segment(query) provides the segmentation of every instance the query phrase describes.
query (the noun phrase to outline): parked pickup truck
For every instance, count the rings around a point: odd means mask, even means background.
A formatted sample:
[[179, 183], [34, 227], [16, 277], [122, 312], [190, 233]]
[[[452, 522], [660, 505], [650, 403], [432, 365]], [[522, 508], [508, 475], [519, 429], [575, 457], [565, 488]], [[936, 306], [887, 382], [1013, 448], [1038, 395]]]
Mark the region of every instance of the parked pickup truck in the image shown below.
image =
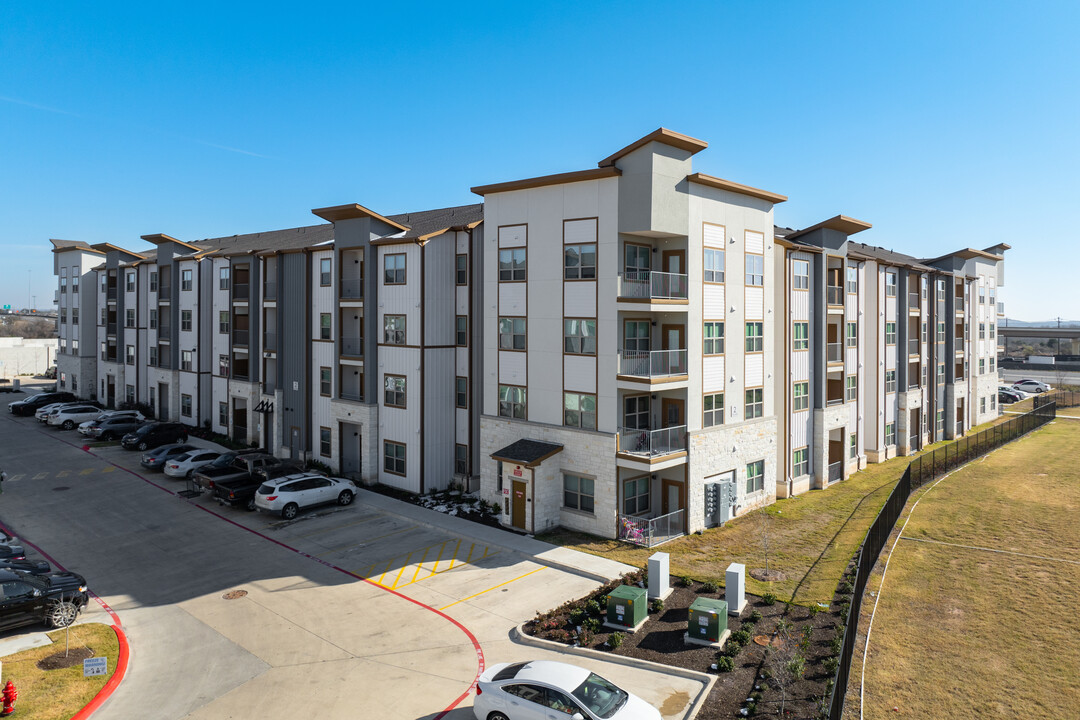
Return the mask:
[[234, 507], [242, 507], [250, 511], [256, 510], [255, 499], [256, 491], [267, 480], [285, 476], [303, 471], [303, 464], [294, 460], [282, 460], [280, 463], [263, 467], [254, 471], [250, 476], [231, 480], [214, 481], [213, 496], [221, 504], [228, 504]]
[[251, 453], [236, 456], [230, 464], [224, 467], [215, 468], [208, 466], [197, 470], [193, 475], [193, 480], [202, 488], [212, 490], [217, 483], [238, 480], [254, 479], [256, 471], [266, 468], [270, 468], [281, 464], [286, 461], [265, 453]]

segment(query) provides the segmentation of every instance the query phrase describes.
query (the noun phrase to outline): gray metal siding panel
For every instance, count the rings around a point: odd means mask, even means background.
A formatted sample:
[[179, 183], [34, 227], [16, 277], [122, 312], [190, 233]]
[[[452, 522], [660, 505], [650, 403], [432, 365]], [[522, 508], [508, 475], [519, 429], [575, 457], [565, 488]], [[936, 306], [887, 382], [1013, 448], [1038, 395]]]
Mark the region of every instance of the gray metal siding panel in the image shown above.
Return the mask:
[[309, 390], [309, 365], [310, 329], [308, 325], [308, 289], [307, 255], [302, 253], [291, 253], [280, 256], [279, 269], [280, 279], [278, 287], [278, 315], [282, 340], [279, 344], [278, 361], [278, 377], [282, 394], [281, 406], [274, 409], [282, 414], [282, 447], [288, 447], [290, 430], [294, 426], [299, 428], [300, 442], [303, 450], [310, 450], [310, 432], [307, 409], [307, 397]]

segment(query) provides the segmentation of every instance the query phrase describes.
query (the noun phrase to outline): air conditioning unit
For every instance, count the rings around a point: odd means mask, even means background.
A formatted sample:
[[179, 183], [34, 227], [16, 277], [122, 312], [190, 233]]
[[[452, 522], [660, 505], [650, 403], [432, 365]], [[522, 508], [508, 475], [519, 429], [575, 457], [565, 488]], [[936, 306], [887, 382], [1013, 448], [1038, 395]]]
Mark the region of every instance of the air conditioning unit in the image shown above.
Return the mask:
[[263, 356], [265, 358], [272, 358], [274, 355], [273, 351], [264, 351]]

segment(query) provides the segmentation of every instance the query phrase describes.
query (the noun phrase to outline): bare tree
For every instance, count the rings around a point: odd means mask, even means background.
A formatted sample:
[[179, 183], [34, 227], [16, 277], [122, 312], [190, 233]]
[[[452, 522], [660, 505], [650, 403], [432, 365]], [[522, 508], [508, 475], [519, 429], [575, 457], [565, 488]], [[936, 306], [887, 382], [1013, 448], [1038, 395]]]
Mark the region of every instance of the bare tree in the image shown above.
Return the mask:
[[785, 712], [787, 695], [796, 683], [803, 678], [805, 671], [805, 659], [801, 653], [797, 644], [791, 635], [792, 623], [782, 618], [778, 623], [777, 630], [774, 636], [774, 644], [766, 648], [766, 654], [765, 663], [769, 673], [769, 680], [781, 693], [780, 715], [783, 716]]

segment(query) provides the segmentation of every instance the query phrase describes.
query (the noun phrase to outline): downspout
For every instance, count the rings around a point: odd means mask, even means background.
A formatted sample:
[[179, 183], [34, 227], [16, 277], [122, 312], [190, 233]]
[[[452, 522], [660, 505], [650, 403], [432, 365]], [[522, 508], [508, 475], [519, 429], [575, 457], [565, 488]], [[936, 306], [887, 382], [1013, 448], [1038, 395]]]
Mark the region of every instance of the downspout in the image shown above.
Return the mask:
[[791, 437], [791, 416], [789, 406], [789, 395], [792, 391], [792, 380], [790, 366], [790, 357], [792, 350], [790, 334], [791, 328], [791, 320], [789, 307], [790, 291], [789, 280], [791, 276], [792, 262], [790, 251], [784, 248], [784, 279], [781, 284], [784, 289], [783, 295], [784, 325], [783, 335], [784, 341], [783, 377], [785, 382], [783, 398], [784, 422], [784, 435], [782, 447], [785, 454], [784, 466], [785, 470], [785, 481], [787, 485], [787, 497], [793, 497], [793, 475]]
[[420, 384], [420, 454], [419, 494], [424, 494], [425, 488], [425, 415], [424, 411], [425, 403], [425, 368], [426, 342], [425, 327], [426, 305], [426, 244], [419, 244], [420, 250], [420, 330], [419, 349], [420, 355], [419, 362]]
[[471, 492], [473, 483], [474, 467], [473, 459], [476, 448], [474, 442], [474, 425], [473, 418], [476, 417], [472, 398], [473, 384], [476, 380], [475, 363], [475, 354], [473, 305], [474, 281], [476, 275], [473, 271], [472, 264], [475, 260], [474, 249], [474, 236], [473, 229], [466, 226], [465, 231], [468, 235], [467, 251], [468, 257], [466, 266], [468, 274], [467, 280], [468, 308], [467, 364], [468, 374], [466, 393], [467, 400], [468, 442], [468, 453], [467, 492]]

